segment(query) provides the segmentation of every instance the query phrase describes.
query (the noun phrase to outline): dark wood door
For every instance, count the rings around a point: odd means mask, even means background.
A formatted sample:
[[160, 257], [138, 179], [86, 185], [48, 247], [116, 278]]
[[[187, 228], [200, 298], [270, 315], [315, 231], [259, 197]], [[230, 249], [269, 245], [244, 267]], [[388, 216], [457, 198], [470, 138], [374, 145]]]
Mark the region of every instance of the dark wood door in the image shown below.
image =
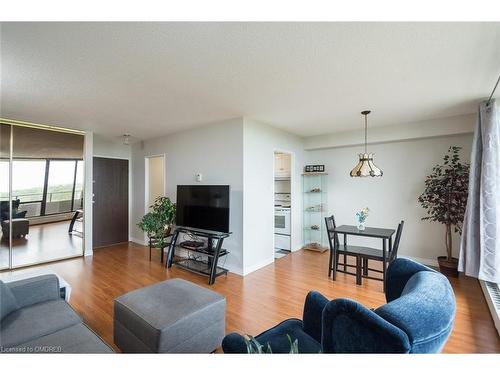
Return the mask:
[[126, 242], [129, 240], [128, 225], [128, 189], [129, 178], [128, 175], [128, 160], [94, 157], [93, 160], [93, 191], [94, 195], [93, 212], [93, 248]]

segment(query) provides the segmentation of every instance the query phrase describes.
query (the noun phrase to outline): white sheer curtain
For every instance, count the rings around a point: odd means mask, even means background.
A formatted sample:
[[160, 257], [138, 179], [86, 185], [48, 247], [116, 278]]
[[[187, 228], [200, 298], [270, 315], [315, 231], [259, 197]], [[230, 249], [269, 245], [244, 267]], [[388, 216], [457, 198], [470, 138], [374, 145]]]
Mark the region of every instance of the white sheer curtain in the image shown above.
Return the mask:
[[459, 270], [470, 276], [491, 282], [500, 283], [500, 122], [499, 113], [496, 101], [492, 99], [488, 105], [484, 102], [480, 104], [478, 118], [473, 140], [467, 209], [465, 215], [460, 249]]

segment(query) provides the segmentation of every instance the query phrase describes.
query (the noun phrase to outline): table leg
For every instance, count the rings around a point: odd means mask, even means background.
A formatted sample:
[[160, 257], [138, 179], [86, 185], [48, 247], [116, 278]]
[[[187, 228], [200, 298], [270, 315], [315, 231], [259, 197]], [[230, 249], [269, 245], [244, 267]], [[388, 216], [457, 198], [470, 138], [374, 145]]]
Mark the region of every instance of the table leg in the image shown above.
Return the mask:
[[383, 241], [383, 287], [384, 293], [386, 290], [386, 264], [387, 266], [386, 253], [387, 250], [386, 245], [386, 239], [381, 240]]
[[[343, 258], [344, 267], [342, 268], [344, 268], [344, 272], [348, 271], [347, 270], [347, 257], [346, 253], [344, 253]], [[347, 244], [347, 236], [348, 235], [344, 234], [344, 246], [348, 245]]]
[[389, 261], [392, 260], [392, 255], [393, 257], [392, 250], [393, 246], [392, 245], [392, 237], [393, 236], [389, 237], [389, 244], [388, 249]]
[[358, 285], [362, 285], [361, 268], [361, 258], [358, 256], [356, 256], [356, 284]]

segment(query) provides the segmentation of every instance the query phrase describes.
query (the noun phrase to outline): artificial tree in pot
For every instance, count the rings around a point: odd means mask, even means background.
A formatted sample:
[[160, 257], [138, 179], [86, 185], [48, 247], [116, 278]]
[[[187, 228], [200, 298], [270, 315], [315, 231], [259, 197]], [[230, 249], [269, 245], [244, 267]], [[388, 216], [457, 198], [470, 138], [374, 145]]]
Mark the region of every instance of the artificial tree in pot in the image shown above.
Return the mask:
[[167, 197], [158, 197], [150, 207], [150, 212], [143, 216], [140, 222], [137, 224], [140, 229], [145, 232], [150, 239], [155, 238], [153, 245], [161, 249], [165, 246], [165, 238], [170, 233], [172, 224], [174, 224], [176, 215], [176, 208], [174, 203]]
[[438, 257], [439, 268], [442, 273], [452, 276], [458, 276], [457, 265], [458, 267], [458, 259], [452, 257], [452, 231], [462, 234], [462, 227], [467, 201], [468, 193], [469, 171], [470, 167], [468, 163], [461, 163], [459, 154], [461, 147], [455, 146], [451, 146], [444, 158], [443, 164], [434, 166], [432, 172], [426, 179], [424, 192], [419, 196], [418, 200], [427, 211], [427, 216], [422, 219], [441, 223], [445, 225], [445, 242], [447, 255]]

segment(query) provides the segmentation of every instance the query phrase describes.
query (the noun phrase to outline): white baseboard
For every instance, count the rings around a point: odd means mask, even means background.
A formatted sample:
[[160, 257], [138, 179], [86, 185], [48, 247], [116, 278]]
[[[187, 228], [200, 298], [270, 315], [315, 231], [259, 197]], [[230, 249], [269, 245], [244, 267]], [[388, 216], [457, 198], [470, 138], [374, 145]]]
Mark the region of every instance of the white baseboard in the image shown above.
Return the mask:
[[224, 265], [220, 265], [227, 269], [230, 273], [232, 273], [236, 274], [240, 276], [244, 276], [242, 269], [240, 267], [229, 265], [231, 264], [228, 264]]
[[129, 241], [145, 246], [148, 246], [147, 240], [146, 242], [144, 239], [139, 239], [132, 237], [131, 238], [130, 236]]
[[249, 267], [244, 267], [243, 277], [253, 272], [270, 264], [274, 262], [274, 257], [273, 257], [266, 260], [255, 264]]

